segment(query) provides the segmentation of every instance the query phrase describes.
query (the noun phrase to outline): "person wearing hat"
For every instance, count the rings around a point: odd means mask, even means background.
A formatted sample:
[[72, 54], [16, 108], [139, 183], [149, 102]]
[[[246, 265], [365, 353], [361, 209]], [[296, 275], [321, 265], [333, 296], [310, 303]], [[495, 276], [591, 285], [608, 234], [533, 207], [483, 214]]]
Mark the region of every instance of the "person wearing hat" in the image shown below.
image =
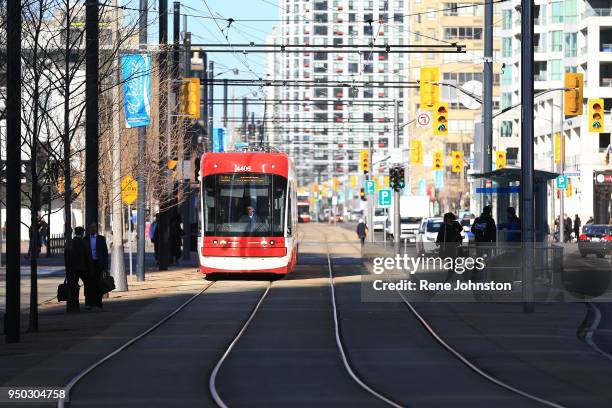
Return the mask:
[[367, 226], [363, 219], [360, 218], [356, 229], [356, 232], [361, 242], [361, 246], [363, 247], [364, 245], [368, 230]]

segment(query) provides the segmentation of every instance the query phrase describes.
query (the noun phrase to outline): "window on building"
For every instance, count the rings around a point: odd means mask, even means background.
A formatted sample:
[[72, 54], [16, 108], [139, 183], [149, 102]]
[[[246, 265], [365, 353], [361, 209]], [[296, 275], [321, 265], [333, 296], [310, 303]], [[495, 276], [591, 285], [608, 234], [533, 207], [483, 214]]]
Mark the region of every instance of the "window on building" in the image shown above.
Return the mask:
[[315, 98], [327, 98], [328, 96], [328, 88], [314, 88], [314, 94]]
[[599, 136], [599, 147], [600, 151], [606, 151], [609, 147], [611, 143], [611, 134], [609, 133], [600, 133]]
[[327, 63], [317, 62], [314, 65], [314, 72], [317, 73], [326, 73], [328, 68], [328, 64]]
[[554, 23], [563, 23], [564, 15], [564, 3], [562, 2], [555, 2], [551, 3], [551, 22]]
[[502, 10], [502, 29], [507, 30], [511, 29], [512, 27], [512, 10], [508, 10], [504, 9], [506, 10]]
[[373, 27], [369, 25], [365, 25], [363, 28], [364, 34], [365, 36], [369, 36], [373, 35]]
[[576, 57], [577, 55], [577, 33], [565, 33], [565, 51], [564, 56], [567, 57]]
[[316, 52], [318, 53], [314, 53], [314, 60], [317, 61], [323, 61], [327, 60], [327, 58], [328, 54], [326, 53], [320, 52]]
[[372, 123], [373, 121], [373, 113], [368, 112], [364, 112], [363, 115], [363, 121], [366, 123]]
[[393, 17], [394, 22], [398, 23], [403, 23], [404, 19], [404, 18], [403, 14], [399, 13], [394, 13], [394, 19]]
[[577, 23], [578, 11], [577, 0], [565, 0], [565, 23], [568, 24], [575, 24]]
[[373, 93], [374, 93], [372, 88], [364, 88], [363, 91], [363, 97], [366, 98], [373, 98]]
[[501, 85], [504, 86], [511, 86], [512, 84], [512, 66], [510, 65], [511, 66], [506, 66], [503, 72], [502, 77], [502, 81]]
[[563, 67], [562, 60], [558, 59], [555, 59], [551, 60], [551, 73], [550, 80], [555, 81], [561, 80], [563, 77]]
[[505, 58], [511, 58], [512, 56], [512, 38], [502, 38], [502, 57]]
[[508, 92], [504, 92], [503, 94], [502, 92], [501, 109], [503, 109], [509, 107], [512, 105], [512, 93]]
[[482, 28], [478, 27], [444, 27], [444, 39], [450, 40], [455, 39], [480, 40], [482, 35]]
[[315, 1], [314, 4], [314, 10], [320, 11], [324, 11], [328, 9], [328, 6], [327, 1]]
[[359, 98], [359, 88], [353, 87], [348, 89], [349, 98]]
[[343, 39], [341, 37], [337, 37], [333, 39], [333, 45], [342, 45], [343, 43]]
[[563, 43], [563, 32], [561, 31], [553, 31], [551, 34], [552, 38], [551, 45], [551, 51], [554, 52], [558, 52], [562, 51]]
[[427, 13], [426, 15], [429, 20], [435, 20], [436, 16], [436, 14], [435, 9], [431, 8], [429, 8], [427, 9]]
[[351, 73], [358, 73], [358, 63], [349, 63], [348, 66], [348, 72]]
[[327, 26], [322, 25], [320, 26], [314, 26], [314, 34], [317, 35], [327, 35], [328, 31], [328, 30]]

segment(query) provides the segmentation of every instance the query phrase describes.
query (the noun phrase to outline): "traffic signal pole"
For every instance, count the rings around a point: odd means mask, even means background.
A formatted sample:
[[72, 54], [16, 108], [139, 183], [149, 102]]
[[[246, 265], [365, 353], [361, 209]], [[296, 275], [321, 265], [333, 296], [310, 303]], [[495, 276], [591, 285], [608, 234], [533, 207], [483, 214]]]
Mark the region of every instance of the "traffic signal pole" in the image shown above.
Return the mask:
[[[99, 173], [98, 162], [99, 158], [98, 127], [99, 114], [98, 110], [99, 54], [99, 3], [95, 1], [88, 1], [85, 6], [86, 10], [85, 30], [86, 42], [86, 63], [85, 92], [86, 96], [85, 105], [85, 114], [86, 120], [85, 131], [85, 208], [86, 224], [98, 223], [98, 201], [99, 193], [98, 189]], [[65, 234], [70, 230], [71, 226], [65, 225]], [[66, 185], [70, 186], [70, 180], [65, 180]], [[65, 214], [70, 215], [69, 209]], [[68, 189], [64, 189], [68, 195]], [[71, 237], [65, 237], [67, 241]]]
[[[145, 203], [146, 191], [145, 172], [146, 170], [144, 165], [145, 161], [146, 142], [147, 126], [140, 126], [138, 130], [138, 164], [137, 185], [138, 189], [137, 206], [137, 238], [136, 273], [138, 281], [145, 281], [145, 244], [146, 240], [145, 233]], [[139, 25], [139, 40], [141, 52], [146, 53], [147, 49], [148, 0], [140, 0]]]
[[[394, 245], [395, 253], [399, 253], [400, 249], [401, 222], [400, 211], [400, 190], [399, 186], [394, 186], [393, 191], [393, 207], [394, 211], [393, 230]], [[399, 101], [397, 98], [394, 102], [394, 141], [393, 146], [396, 150], [400, 148], [400, 124], [399, 105]], [[395, 165], [396, 163], [391, 163], [391, 165]], [[401, 165], [403, 163], [397, 163]]]
[[534, 64], [534, 54], [533, 39], [534, 31], [533, 0], [521, 0], [521, 10], [522, 14], [521, 23], [521, 116], [522, 120], [521, 127], [521, 172], [520, 195], [521, 224], [523, 241], [522, 262], [522, 282], [523, 306], [524, 312], [531, 314], [534, 310], [534, 302], [533, 249], [535, 221], [534, 192], [534, 151], [533, 147], [534, 139], [534, 84], [533, 80]]

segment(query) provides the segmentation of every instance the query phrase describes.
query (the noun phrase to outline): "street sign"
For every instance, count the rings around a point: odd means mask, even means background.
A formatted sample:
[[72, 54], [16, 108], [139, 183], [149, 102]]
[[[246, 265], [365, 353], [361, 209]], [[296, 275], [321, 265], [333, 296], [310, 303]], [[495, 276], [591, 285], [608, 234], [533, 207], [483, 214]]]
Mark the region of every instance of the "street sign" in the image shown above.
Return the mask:
[[369, 195], [373, 195], [375, 191], [375, 181], [373, 180], [366, 180], [364, 190], [365, 188], [365, 193]]
[[417, 127], [425, 128], [431, 126], [432, 120], [432, 112], [430, 111], [419, 111], [417, 115], [417, 119], [416, 121]]
[[378, 205], [382, 207], [387, 207], [391, 205], [391, 202], [393, 193], [392, 189], [388, 189], [386, 188], [384, 189], [380, 189], [378, 193]]
[[129, 175], [126, 175], [121, 181], [121, 196], [122, 200], [126, 205], [130, 205], [134, 203], [138, 196], [138, 188], [137, 183], [135, 179]]
[[556, 187], [559, 189], [566, 189], [567, 187], [568, 181], [568, 177], [566, 176], [561, 175], [556, 178]]

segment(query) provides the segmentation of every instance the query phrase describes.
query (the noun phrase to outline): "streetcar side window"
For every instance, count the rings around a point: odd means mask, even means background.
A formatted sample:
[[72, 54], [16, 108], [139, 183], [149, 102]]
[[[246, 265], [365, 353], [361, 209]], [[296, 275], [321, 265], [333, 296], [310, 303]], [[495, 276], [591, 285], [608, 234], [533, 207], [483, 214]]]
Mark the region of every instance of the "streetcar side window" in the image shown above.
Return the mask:
[[292, 212], [292, 198], [291, 193], [290, 191], [288, 196], [287, 213], [287, 236], [291, 236], [292, 234], [293, 219]]
[[287, 186], [287, 180], [280, 176], [274, 174], [273, 181], [273, 219], [273, 232], [275, 236], [282, 236], [284, 232], [285, 218], [285, 205]]

